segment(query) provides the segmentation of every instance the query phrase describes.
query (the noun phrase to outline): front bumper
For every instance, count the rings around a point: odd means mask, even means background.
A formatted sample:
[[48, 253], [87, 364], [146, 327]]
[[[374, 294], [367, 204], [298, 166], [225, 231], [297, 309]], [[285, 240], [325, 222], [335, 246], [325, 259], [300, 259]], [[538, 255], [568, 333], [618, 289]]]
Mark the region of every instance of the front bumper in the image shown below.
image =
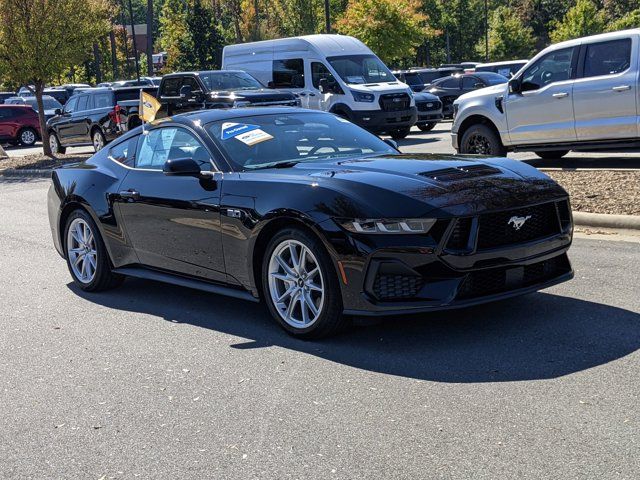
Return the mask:
[[351, 111], [351, 120], [356, 124], [372, 132], [379, 133], [385, 133], [396, 130], [413, 126], [417, 120], [417, 111], [416, 107], [410, 107], [408, 110], [392, 111], [373, 110], [359, 111], [357, 110]]
[[441, 113], [433, 113], [429, 114], [420, 112], [418, 112], [418, 116], [417, 118], [416, 125], [419, 125], [428, 123], [437, 122], [441, 121], [444, 117]]
[[[557, 229], [541, 231], [540, 236], [516, 236], [517, 242], [501, 245], [501, 237], [494, 235], [479, 235], [479, 225], [489, 225], [478, 220], [482, 215], [469, 219], [467, 230], [459, 228], [463, 219], [440, 219], [427, 235], [388, 236], [380, 235], [349, 235], [347, 242], [353, 246], [351, 254], [343, 253], [337, 259], [345, 273], [347, 283], [342, 285], [345, 314], [370, 316], [425, 312], [469, 306], [533, 292], [572, 279], [573, 271], [567, 256], [572, 239], [572, 225], [567, 201], [548, 202], [552, 206], [566, 202], [567, 213], [561, 214], [557, 207]], [[488, 245], [487, 241], [494, 241], [497, 245]]]

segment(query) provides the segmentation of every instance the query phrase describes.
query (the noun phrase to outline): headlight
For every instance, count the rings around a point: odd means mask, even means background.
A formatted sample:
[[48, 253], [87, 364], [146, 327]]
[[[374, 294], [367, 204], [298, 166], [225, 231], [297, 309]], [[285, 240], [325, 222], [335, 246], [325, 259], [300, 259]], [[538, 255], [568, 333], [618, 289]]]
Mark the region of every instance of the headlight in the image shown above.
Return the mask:
[[375, 99], [375, 95], [370, 93], [362, 92], [351, 90], [351, 92], [356, 102], [373, 102]]
[[452, 113], [454, 120], [457, 115], [459, 108], [459, 104], [454, 103], [453, 106], [453, 115]]
[[351, 219], [347, 220], [340, 220], [339, 223], [345, 230], [355, 233], [376, 234], [423, 234], [428, 232], [435, 223], [436, 219]]
[[251, 103], [250, 101], [242, 100], [235, 100], [233, 104], [233, 108], [246, 107], [250, 105]]

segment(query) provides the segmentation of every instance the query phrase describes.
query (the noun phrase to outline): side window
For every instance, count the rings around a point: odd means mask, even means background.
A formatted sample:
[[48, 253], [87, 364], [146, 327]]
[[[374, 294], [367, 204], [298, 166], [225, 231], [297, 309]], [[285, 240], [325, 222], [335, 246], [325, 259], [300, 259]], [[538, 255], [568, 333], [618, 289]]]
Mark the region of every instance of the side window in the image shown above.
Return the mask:
[[193, 77], [185, 77], [182, 82], [182, 86], [190, 86], [193, 93], [202, 92], [202, 90], [196, 79]]
[[110, 94], [105, 92], [106, 93], [101, 93], [94, 95], [94, 108], [98, 109], [103, 108], [109, 108], [113, 106], [113, 102]]
[[536, 90], [552, 83], [570, 79], [572, 76], [572, 64], [576, 49], [575, 47], [571, 47], [551, 52], [544, 56], [537, 61], [525, 71], [522, 77], [522, 91]]
[[11, 118], [14, 116], [13, 113], [13, 109], [9, 108], [3, 108], [1, 109], [0, 110], [0, 119], [6, 119]]
[[628, 69], [630, 65], [631, 53], [631, 39], [622, 39], [605, 42], [591, 44], [587, 45], [584, 66], [584, 77], [590, 77], [608, 75], [620, 73]]
[[87, 95], [83, 95], [78, 98], [78, 100], [76, 110], [77, 111], [79, 112], [87, 110], [88, 106], [88, 97]]
[[457, 78], [448, 78], [438, 84], [438, 87], [443, 88], [455, 89], [459, 87], [459, 79]]
[[287, 60], [277, 60], [273, 61], [273, 81], [276, 88], [304, 88], [304, 67], [302, 59], [289, 59]]
[[109, 152], [109, 156], [112, 160], [130, 167], [134, 167], [134, 160], [137, 142], [140, 136], [135, 136], [128, 140], [120, 143], [112, 147]]
[[78, 97], [73, 97], [65, 104], [64, 108], [64, 112], [67, 113], [72, 113], [76, 111], [77, 104], [78, 100]]
[[179, 91], [182, 79], [179, 76], [174, 78], [169, 78], [163, 81], [162, 86], [162, 90], [161, 95], [168, 96], [173, 96], [175, 97], [179, 95]]
[[472, 77], [468, 76], [470, 77], [463, 77], [462, 80], [462, 89], [475, 89], [477, 84], [482, 82], [476, 77]]
[[322, 78], [326, 78], [330, 84], [335, 82], [335, 78], [323, 63], [317, 62], [312, 62], [311, 64], [312, 82], [313, 86], [317, 89]]
[[142, 140], [138, 142], [138, 146], [135, 161], [136, 168], [140, 168], [162, 170], [165, 162], [170, 159], [174, 160], [177, 159], [192, 158], [198, 163], [203, 171], [211, 171], [211, 159], [208, 151], [198, 139], [190, 132], [181, 128], [169, 127], [152, 130], [146, 135], [142, 135]]

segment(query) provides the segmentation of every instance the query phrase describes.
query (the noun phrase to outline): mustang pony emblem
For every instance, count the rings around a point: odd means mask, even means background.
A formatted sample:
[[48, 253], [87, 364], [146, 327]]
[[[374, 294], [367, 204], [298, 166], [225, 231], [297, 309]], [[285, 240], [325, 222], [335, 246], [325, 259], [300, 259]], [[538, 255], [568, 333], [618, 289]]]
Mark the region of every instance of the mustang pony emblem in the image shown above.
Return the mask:
[[520, 228], [524, 225], [527, 220], [531, 218], [531, 215], [529, 215], [525, 217], [513, 216], [509, 219], [508, 224], [509, 225], [513, 224], [514, 229], [516, 230], [520, 230]]

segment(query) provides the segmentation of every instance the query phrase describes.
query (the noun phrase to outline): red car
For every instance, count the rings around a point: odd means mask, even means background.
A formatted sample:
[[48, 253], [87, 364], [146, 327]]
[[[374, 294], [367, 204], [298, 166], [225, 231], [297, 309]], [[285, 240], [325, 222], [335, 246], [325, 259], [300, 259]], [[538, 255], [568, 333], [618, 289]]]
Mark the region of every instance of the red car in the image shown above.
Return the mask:
[[0, 105], [0, 142], [8, 142], [14, 145], [21, 144], [27, 146], [33, 146], [37, 140], [41, 138], [38, 115], [30, 106], [24, 105]]

